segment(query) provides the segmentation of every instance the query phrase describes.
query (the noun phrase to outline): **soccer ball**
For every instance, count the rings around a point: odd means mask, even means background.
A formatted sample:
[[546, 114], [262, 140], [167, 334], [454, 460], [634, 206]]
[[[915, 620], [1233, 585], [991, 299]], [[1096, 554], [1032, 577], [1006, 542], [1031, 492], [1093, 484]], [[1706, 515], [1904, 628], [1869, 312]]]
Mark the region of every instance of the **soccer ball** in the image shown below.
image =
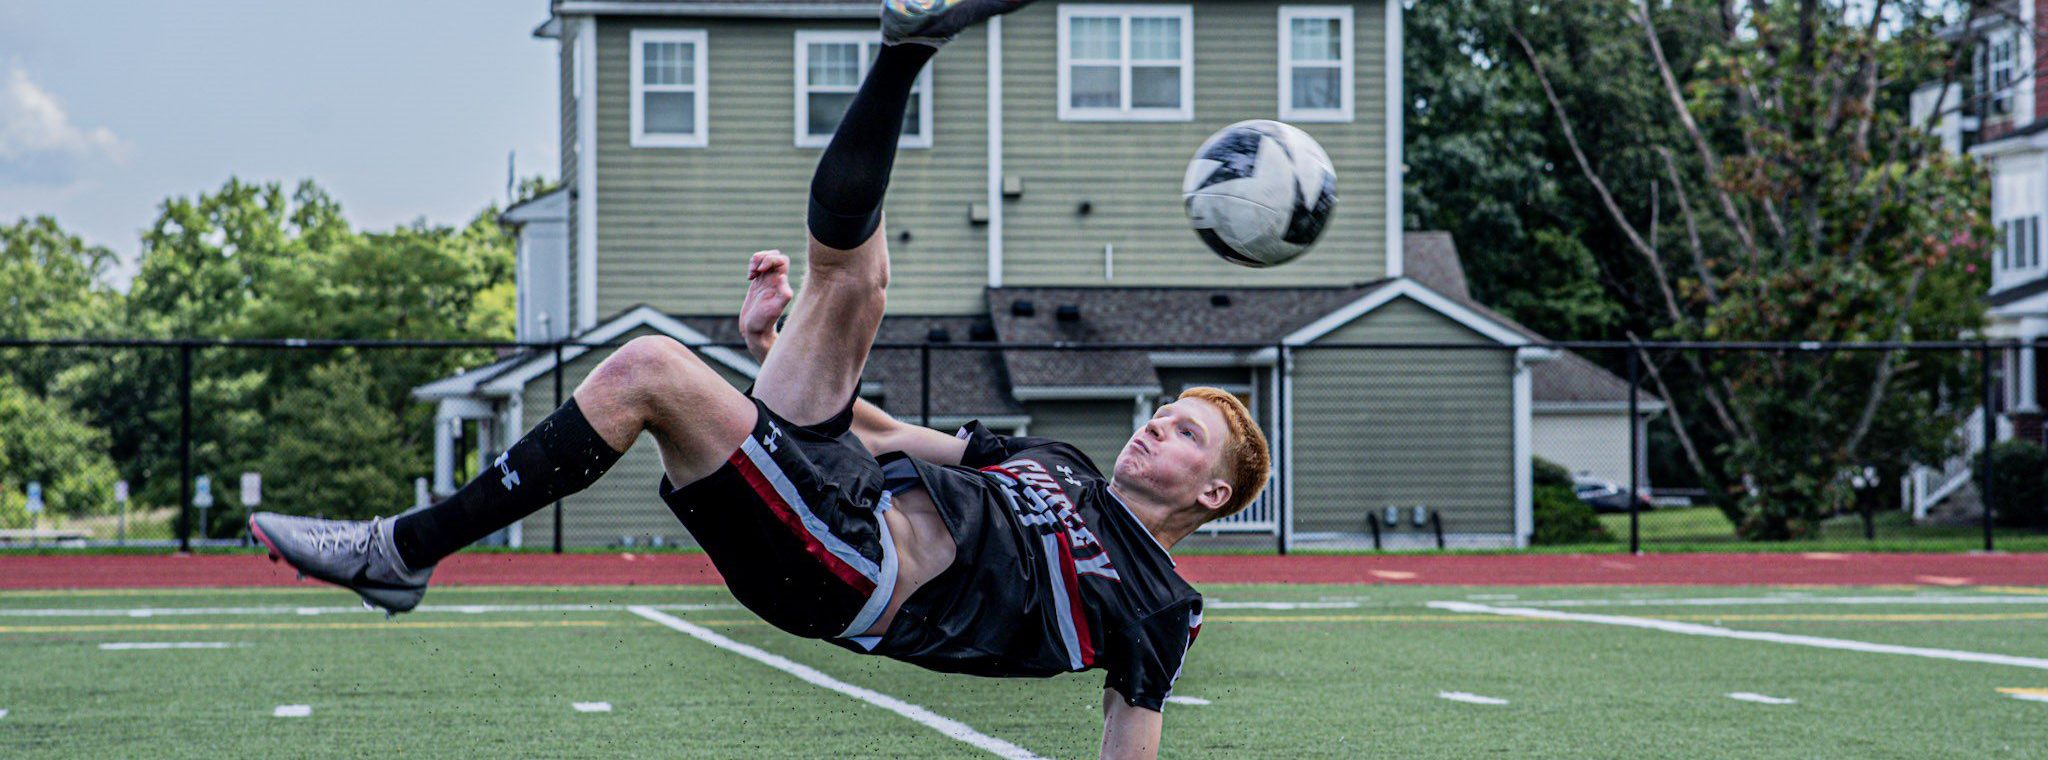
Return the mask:
[[1291, 125], [1269, 120], [1249, 120], [1222, 129], [1204, 143], [1187, 169], [1184, 181], [1184, 201], [1194, 231], [1218, 256], [1233, 263], [1258, 269], [1283, 264], [1310, 250], [1324, 230], [1337, 200], [1334, 169], [1324, 150], [1308, 134]]

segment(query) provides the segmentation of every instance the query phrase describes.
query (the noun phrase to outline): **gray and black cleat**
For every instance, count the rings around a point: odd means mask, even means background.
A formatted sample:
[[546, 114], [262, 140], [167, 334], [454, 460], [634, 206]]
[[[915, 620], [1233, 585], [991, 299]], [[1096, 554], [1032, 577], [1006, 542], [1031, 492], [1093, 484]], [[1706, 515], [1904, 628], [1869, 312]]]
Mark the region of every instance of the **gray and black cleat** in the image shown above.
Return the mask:
[[883, 0], [881, 25], [884, 42], [889, 45], [912, 43], [941, 47], [966, 28], [994, 16], [1008, 13], [1029, 4], [1033, 0]]
[[380, 517], [365, 521], [340, 521], [281, 515], [267, 512], [250, 516], [250, 533], [268, 548], [273, 561], [281, 558], [302, 574], [356, 591], [366, 604], [390, 613], [408, 612], [418, 605], [425, 592], [432, 568], [416, 571], [407, 569], [394, 548], [391, 522]]

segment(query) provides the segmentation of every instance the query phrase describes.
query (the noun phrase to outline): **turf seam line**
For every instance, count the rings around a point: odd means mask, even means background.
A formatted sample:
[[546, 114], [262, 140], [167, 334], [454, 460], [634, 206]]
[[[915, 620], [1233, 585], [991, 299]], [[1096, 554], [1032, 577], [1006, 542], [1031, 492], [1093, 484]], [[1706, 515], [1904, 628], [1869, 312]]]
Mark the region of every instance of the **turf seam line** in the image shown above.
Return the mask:
[[742, 643], [647, 606], [631, 606], [629, 612], [717, 647], [727, 650], [795, 676], [808, 683], [852, 697], [892, 712], [933, 729], [948, 737], [1010, 760], [1046, 760], [1040, 756], [1010, 742], [984, 734], [961, 722], [937, 714], [928, 709], [873, 690], [846, 683], [815, 669], [750, 645]]
[[1434, 601], [1427, 604], [1432, 608], [1461, 612], [1603, 624], [1691, 635], [1786, 644], [1838, 650], [1904, 655], [1946, 660], [2012, 666], [2048, 670], [2048, 659], [1875, 643], [1843, 639], [1770, 632], [1748, 631], [1651, 618], [1564, 612], [1526, 608], [1501, 607], [1453, 601]]

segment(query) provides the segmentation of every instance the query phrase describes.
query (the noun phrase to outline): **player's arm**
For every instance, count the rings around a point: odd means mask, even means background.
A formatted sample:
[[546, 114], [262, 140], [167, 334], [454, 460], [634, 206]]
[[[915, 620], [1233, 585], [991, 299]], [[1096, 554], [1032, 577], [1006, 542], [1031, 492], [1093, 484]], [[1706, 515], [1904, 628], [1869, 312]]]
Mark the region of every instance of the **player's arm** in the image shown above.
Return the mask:
[[1100, 757], [1104, 760], [1151, 760], [1157, 756], [1163, 727], [1163, 713], [1131, 705], [1113, 688], [1104, 688], [1104, 723]]
[[[739, 314], [739, 328], [755, 361], [765, 361], [777, 337], [776, 322], [794, 295], [788, 281], [789, 259], [778, 251], [762, 251], [752, 255], [748, 270], [749, 288]], [[922, 426], [903, 423], [872, 403], [856, 399], [853, 409], [852, 431], [874, 455], [901, 451], [921, 460], [941, 464], [959, 464], [967, 445], [966, 441]]]

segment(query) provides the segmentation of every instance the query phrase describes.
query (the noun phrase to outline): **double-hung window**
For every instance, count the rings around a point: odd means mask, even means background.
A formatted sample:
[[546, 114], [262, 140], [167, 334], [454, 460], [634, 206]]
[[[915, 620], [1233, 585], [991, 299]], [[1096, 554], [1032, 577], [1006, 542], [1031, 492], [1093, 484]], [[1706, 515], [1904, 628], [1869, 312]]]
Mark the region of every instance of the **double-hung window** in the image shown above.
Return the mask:
[[1353, 92], [1354, 87], [1353, 10], [1351, 6], [1282, 6], [1279, 11], [1280, 70], [1279, 75], [1280, 115], [1283, 120], [1306, 122], [1351, 122], [1354, 117]]
[[1189, 121], [1193, 119], [1193, 32], [1192, 5], [1109, 5], [1061, 4], [1058, 22], [1058, 115], [1062, 121]]
[[1994, 37], [1989, 43], [1988, 84], [1990, 91], [1990, 113], [1994, 115], [2012, 114], [2016, 40], [2010, 34], [2001, 34]]
[[702, 147], [708, 145], [708, 108], [707, 35], [703, 30], [635, 30], [630, 33], [631, 61], [630, 144], [634, 147]]
[[[828, 144], [880, 49], [881, 41], [875, 33], [855, 31], [798, 31], [796, 35], [796, 97], [795, 144], [800, 147], [823, 147]], [[906, 148], [928, 148], [932, 146], [933, 108], [932, 68], [929, 64], [914, 82], [899, 146]]]

